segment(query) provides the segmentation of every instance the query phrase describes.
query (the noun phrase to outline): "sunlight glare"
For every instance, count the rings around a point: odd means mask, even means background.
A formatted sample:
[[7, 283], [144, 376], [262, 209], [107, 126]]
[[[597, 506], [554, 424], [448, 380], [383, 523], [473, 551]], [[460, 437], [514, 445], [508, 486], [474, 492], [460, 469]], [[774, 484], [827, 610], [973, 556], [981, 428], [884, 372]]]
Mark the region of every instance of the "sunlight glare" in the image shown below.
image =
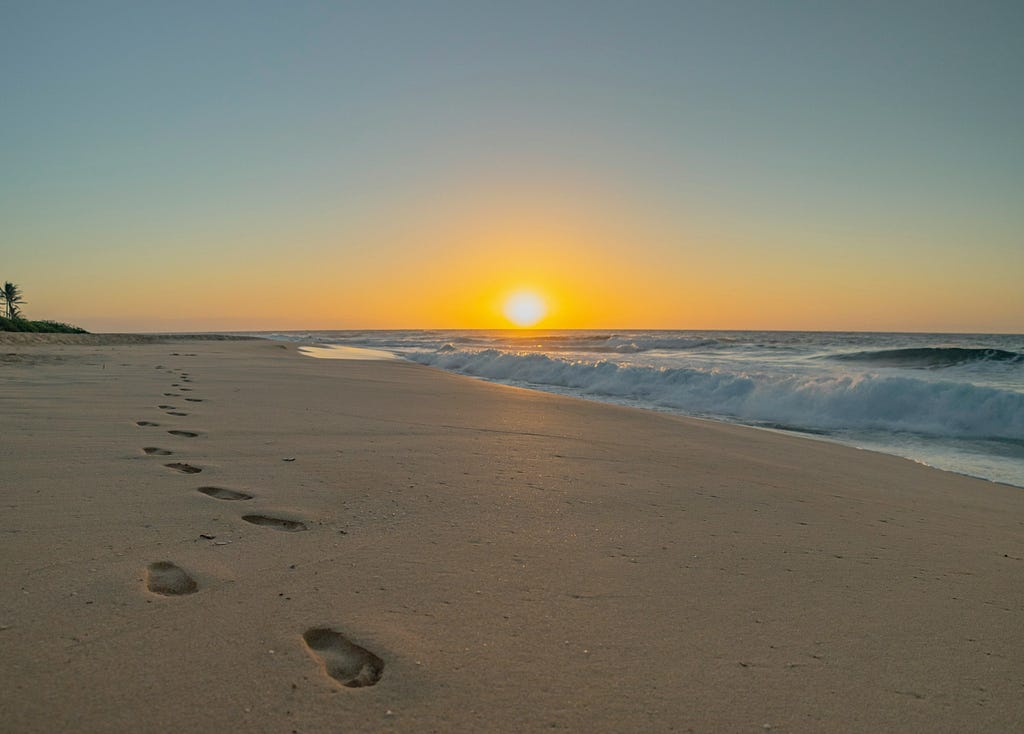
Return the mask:
[[521, 292], [513, 295], [506, 302], [503, 309], [507, 318], [518, 327], [527, 328], [535, 325], [545, 316], [547, 309], [545, 303], [537, 294], [530, 292]]

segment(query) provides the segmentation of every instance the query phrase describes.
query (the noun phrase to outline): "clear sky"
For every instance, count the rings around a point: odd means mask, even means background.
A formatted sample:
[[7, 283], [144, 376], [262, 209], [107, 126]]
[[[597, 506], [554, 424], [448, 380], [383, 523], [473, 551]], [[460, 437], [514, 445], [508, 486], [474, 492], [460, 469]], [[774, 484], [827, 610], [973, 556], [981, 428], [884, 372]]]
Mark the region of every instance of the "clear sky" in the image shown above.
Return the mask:
[[5, 2], [0, 4], [0, 275], [22, 286], [28, 316], [76, 322], [92, 330], [501, 327], [501, 302], [515, 291], [534, 291], [549, 308], [543, 327], [1024, 331], [1024, 2], [684, 2], [255, 2]]

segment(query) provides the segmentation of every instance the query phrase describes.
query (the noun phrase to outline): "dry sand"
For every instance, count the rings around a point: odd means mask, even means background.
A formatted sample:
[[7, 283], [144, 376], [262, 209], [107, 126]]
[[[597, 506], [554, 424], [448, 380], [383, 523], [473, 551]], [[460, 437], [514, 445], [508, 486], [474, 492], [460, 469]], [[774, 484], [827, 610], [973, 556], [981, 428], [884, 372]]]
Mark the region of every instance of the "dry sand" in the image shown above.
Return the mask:
[[326, 361], [300, 356], [292, 345], [258, 342], [37, 339], [0, 342], [0, 559], [0, 729], [7, 732], [653, 731], [742, 732], [1021, 731], [1024, 712], [1024, 492], [830, 444], [487, 384], [402, 362]]

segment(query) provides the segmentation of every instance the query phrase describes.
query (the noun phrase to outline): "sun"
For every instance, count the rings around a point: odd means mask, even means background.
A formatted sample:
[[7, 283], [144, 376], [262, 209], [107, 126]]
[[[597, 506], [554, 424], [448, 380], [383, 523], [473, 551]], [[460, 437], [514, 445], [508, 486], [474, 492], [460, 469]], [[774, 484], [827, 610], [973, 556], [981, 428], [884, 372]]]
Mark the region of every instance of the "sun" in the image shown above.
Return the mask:
[[522, 328], [529, 328], [538, 323], [547, 314], [547, 307], [543, 299], [535, 293], [526, 291], [513, 294], [504, 302], [503, 311], [506, 317], [515, 325]]

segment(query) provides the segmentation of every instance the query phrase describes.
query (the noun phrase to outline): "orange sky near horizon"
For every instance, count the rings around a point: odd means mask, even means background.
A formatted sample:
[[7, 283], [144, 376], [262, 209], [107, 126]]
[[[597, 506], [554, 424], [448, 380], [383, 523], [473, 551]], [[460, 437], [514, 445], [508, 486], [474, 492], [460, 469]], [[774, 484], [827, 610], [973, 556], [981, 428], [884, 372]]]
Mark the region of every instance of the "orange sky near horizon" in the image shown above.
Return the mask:
[[44, 247], [25, 262], [16, 279], [26, 294], [28, 316], [74, 322], [94, 331], [284, 330], [299, 329], [517, 328], [504, 313], [505, 302], [515, 292], [530, 291], [543, 298], [549, 310], [534, 329], [602, 328], [1019, 332], [1024, 324], [1024, 301], [1016, 274], [1024, 271], [1024, 253], [1010, 264], [974, 258], [957, 248], [903, 237], [897, 249], [882, 236], [873, 245], [850, 233], [824, 233], [793, 224], [760, 231], [748, 216], [741, 227], [712, 211], [686, 215], [687, 230], [650, 224], [666, 218], [623, 193], [550, 178], [546, 186], [475, 180], [468, 186], [451, 181], [380, 211], [366, 210], [356, 223], [333, 213], [284, 232], [269, 230], [254, 239], [245, 231], [215, 231], [180, 242], [155, 242], [160, 257], [111, 236], [69, 252], [61, 269], [53, 268]]
[[471, 328], [514, 328], [502, 309], [513, 292], [532, 291], [544, 299], [549, 310], [535, 329], [608, 328], [1019, 332], [1024, 324], [1024, 306], [1013, 267], [951, 255], [923, 258], [911, 248], [884, 256], [861, 252], [836, 261], [834, 256], [815, 258], [813, 246], [792, 236], [786, 242], [754, 241], [741, 233], [718, 231], [695, 222], [692, 233], [661, 233], [611, 220], [609, 207], [555, 213], [511, 207], [504, 213], [484, 205], [476, 214], [435, 212], [428, 219], [406, 211], [401, 222], [367, 222], [360, 231], [333, 230], [329, 222], [289, 248], [181, 245], [159, 263], [116, 247], [81, 258], [74, 268], [57, 273], [44, 262], [22, 270], [17, 280], [25, 292], [29, 316], [75, 322], [93, 331]]

